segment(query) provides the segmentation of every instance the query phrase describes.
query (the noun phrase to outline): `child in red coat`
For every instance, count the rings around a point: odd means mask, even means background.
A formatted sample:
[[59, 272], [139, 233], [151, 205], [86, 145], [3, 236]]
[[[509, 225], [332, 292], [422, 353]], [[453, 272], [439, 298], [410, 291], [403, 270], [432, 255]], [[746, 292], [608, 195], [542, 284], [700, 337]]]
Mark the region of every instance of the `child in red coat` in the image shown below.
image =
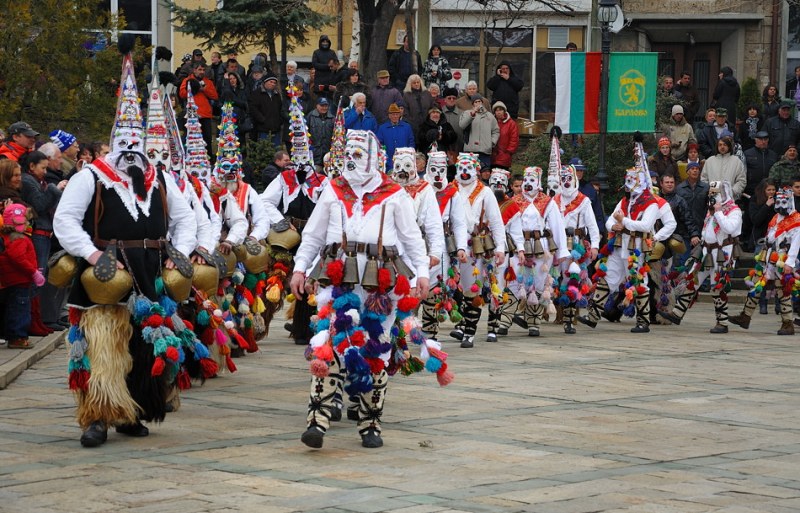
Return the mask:
[[4, 314], [5, 337], [10, 349], [27, 349], [31, 347], [28, 340], [28, 329], [31, 321], [30, 306], [30, 289], [33, 284], [40, 286], [44, 284], [45, 279], [42, 273], [38, 270], [35, 250], [30, 238], [25, 232], [28, 224], [27, 207], [20, 204], [12, 204], [5, 207], [3, 214], [3, 226], [1, 232], [4, 250], [0, 255], [0, 273], [6, 293], [6, 306]]

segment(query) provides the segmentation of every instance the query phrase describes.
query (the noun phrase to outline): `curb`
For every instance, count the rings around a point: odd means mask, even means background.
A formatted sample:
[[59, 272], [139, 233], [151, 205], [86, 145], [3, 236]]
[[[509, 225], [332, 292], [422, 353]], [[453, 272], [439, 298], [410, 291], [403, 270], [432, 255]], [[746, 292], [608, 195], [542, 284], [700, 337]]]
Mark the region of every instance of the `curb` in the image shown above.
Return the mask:
[[[28, 350], [17, 350], [18, 354], [0, 366], [0, 390], [4, 389], [10, 384], [25, 370], [30, 367], [60, 346], [63, 345], [67, 331], [57, 332], [40, 339], [35, 343], [33, 348]], [[0, 347], [0, 351], [12, 351], [9, 349]]]

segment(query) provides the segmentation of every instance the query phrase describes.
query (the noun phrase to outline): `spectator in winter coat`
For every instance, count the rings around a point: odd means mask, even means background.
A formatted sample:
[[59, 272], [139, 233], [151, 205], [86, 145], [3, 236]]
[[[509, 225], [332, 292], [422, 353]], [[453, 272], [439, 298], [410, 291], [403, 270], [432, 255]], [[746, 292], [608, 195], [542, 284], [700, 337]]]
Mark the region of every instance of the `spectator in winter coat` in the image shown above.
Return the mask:
[[748, 106], [743, 120], [739, 126], [739, 140], [743, 151], [746, 151], [755, 145], [755, 134], [761, 131], [765, 120], [761, 113], [761, 106], [756, 104], [752, 104]]
[[248, 99], [249, 111], [253, 121], [253, 140], [269, 139], [275, 148], [281, 147], [282, 128], [284, 124], [285, 118], [282, 96], [277, 87], [278, 81], [274, 75], [270, 75], [257, 86], [255, 90], [251, 91]]
[[416, 74], [412, 74], [408, 78], [403, 94], [405, 109], [403, 117], [412, 127], [419, 127], [425, 119], [428, 112], [435, 104], [431, 95], [423, 86], [421, 77]]
[[737, 119], [737, 106], [740, 95], [740, 87], [737, 80], [733, 75], [733, 71], [730, 67], [726, 66], [721, 69], [719, 76], [719, 81], [713, 93], [714, 106], [718, 108], [722, 107], [726, 109], [730, 119], [734, 123]]
[[481, 168], [489, 167], [491, 163], [491, 156], [493, 149], [499, 138], [500, 130], [495, 116], [484, 107], [483, 98], [479, 93], [473, 96], [473, 106], [471, 110], [462, 112], [459, 122], [462, 129], [465, 130], [469, 127], [469, 136], [465, 143], [464, 151], [475, 153], [477, 154], [481, 163]]
[[391, 104], [387, 110], [388, 121], [379, 126], [376, 134], [380, 142], [386, 149], [386, 169], [389, 170], [393, 168], [393, 156], [396, 148], [405, 147], [415, 148], [415, 140], [412, 127], [405, 121], [400, 119], [402, 111], [396, 104]]
[[497, 122], [499, 130], [499, 137], [492, 151], [492, 167], [494, 167], [510, 170], [513, 156], [516, 152], [519, 146], [519, 136], [517, 123], [510, 115], [507, 111], [504, 102], [498, 101], [493, 104], [493, 113]]
[[681, 182], [677, 187], [677, 194], [681, 196], [686, 202], [692, 213], [693, 219], [703, 221], [696, 221], [701, 228], [707, 212], [707, 201], [710, 187], [708, 183], [700, 180], [701, 173], [700, 166], [696, 163], [691, 163], [687, 165], [687, 179]]
[[234, 112], [240, 132], [240, 137], [245, 137], [247, 133], [245, 129], [248, 116], [248, 95], [244, 85], [243, 81], [237, 73], [228, 73], [227, 79], [223, 79], [223, 84], [221, 92], [221, 103], [232, 103]]
[[283, 150], [277, 150], [273, 157], [273, 162], [267, 165], [263, 170], [262, 174], [266, 187], [285, 170], [291, 163], [289, 153]]
[[672, 108], [672, 115], [669, 122], [662, 126], [662, 132], [671, 142], [671, 154], [673, 159], [677, 161], [685, 159], [687, 154], [688, 144], [696, 142], [694, 132], [691, 126], [686, 120], [684, 114], [684, 108], [680, 105], [674, 105]]
[[378, 125], [385, 123], [388, 119], [387, 113], [388, 109], [391, 104], [400, 104], [403, 100], [402, 93], [390, 84], [390, 73], [386, 70], [381, 70], [376, 73], [377, 84], [371, 91], [370, 97], [372, 102], [368, 104], [369, 108], [375, 115]]
[[324, 156], [330, 149], [335, 117], [330, 111], [330, 102], [325, 98], [318, 98], [316, 108], [307, 115], [307, 124], [311, 140], [312, 150], [315, 165], [322, 167]]
[[700, 178], [707, 183], [714, 181], [727, 181], [731, 186], [734, 199], [738, 200], [742, 194], [746, 185], [746, 172], [743, 164], [741, 160], [733, 154], [734, 144], [733, 138], [729, 135], [725, 134], [719, 140], [717, 144], [717, 154], [707, 159]]
[[331, 48], [331, 41], [329, 36], [322, 34], [319, 39], [318, 49], [314, 50], [312, 57], [311, 67], [315, 70], [314, 80], [316, 89], [313, 93], [318, 94], [319, 84], [328, 85], [335, 84], [333, 77], [335, 71], [331, 69], [330, 62], [332, 59], [338, 61], [336, 54]]
[[696, 134], [701, 155], [707, 159], [717, 153], [717, 142], [724, 131], [734, 133], [735, 128], [728, 120], [728, 111], [721, 107], [715, 110], [714, 121], [707, 124]]
[[798, 151], [796, 145], [791, 144], [779, 161], [772, 166], [769, 173], [769, 178], [773, 180], [778, 187], [791, 187], [795, 176], [800, 174], [800, 161], [798, 161]]
[[[461, 112], [468, 111], [473, 108], [473, 97], [478, 94], [478, 87], [475, 81], [469, 80], [462, 94], [457, 100], [456, 105]], [[487, 110], [490, 110], [490, 104], [488, 99], [484, 98], [483, 100], [484, 106]]]
[[439, 151], [445, 151], [456, 141], [457, 137], [453, 128], [437, 107], [433, 107], [429, 109], [426, 119], [420, 126], [417, 133], [417, 149], [426, 154], [431, 150], [431, 146], [435, 143]]
[[666, 174], [677, 176], [678, 166], [677, 168], [677, 163], [671, 154], [672, 144], [669, 138], [663, 137], [658, 140], [658, 151], [648, 158], [648, 165], [651, 172], [656, 172], [659, 178]]
[[371, 105], [368, 86], [361, 80], [361, 76], [359, 71], [355, 69], [346, 69], [346, 79], [339, 82], [336, 86], [336, 91], [334, 97], [333, 106], [337, 109], [341, 98], [345, 98], [343, 106], [351, 105], [351, 97], [356, 93], [363, 93], [366, 98], [367, 106]]
[[215, 133], [216, 125], [213, 118], [213, 110], [211, 102], [219, 99], [219, 94], [213, 82], [209, 79], [205, 79], [205, 63], [200, 61], [194, 63], [194, 68], [192, 74], [184, 79], [180, 85], [179, 95], [184, 101], [187, 97], [187, 86], [191, 85], [192, 92], [197, 109], [197, 113], [201, 127], [204, 141], [206, 142], [207, 148], [211, 148]]
[[762, 93], [762, 117], [766, 120], [778, 115], [779, 108], [782, 101], [777, 88], [774, 84], [768, 84], [764, 89]]
[[772, 166], [779, 160], [779, 156], [775, 152], [769, 148], [769, 134], [765, 131], [760, 131], [755, 134], [755, 146], [749, 149], [744, 152], [746, 164], [747, 184], [744, 192], [751, 197], [755, 192], [756, 185], [769, 176]]
[[446, 88], [443, 93], [444, 99], [444, 105], [442, 108], [442, 112], [447, 121], [453, 128], [456, 134], [457, 138], [449, 147], [443, 150], [458, 153], [462, 151], [464, 146], [463, 131], [459, 123], [460, 116], [462, 111], [457, 106], [458, 91], [454, 88]]
[[355, 93], [351, 98], [352, 106], [344, 112], [344, 121], [346, 130], [368, 130], [377, 133], [378, 129], [378, 124], [375, 117], [367, 108], [366, 96], [362, 93]]
[[19, 162], [21, 157], [32, 151], [36, 143], [36, 139], [40, 134], [32, 129], [28, 123], [20, 121], [12, 124], [9, 128], [6, 134], [7, 139], [0, 147], [0, 159], [8, 159]]
[[487, 88], [493, 92], [492, 99], [493, 103], [499, 101], [504, 103], [507, 107], [507, 112], [515, 121], [518, 116], [519, 106], [519, 92], [524, 86], [523, 80], [515, 76], [509, 61], [502, 60], [497, 68], [495, 76], [491, 77], [487, 83]]
[[391, 56], [388, 65], [392, 80], [395, 87], [400, 90], [405, 87], [409, 77], [413, 74], [417, 74], [424, 69], [419, 52], [415, 49], [411, 49], [408, 40], [408, 35], [403, 38], [403, 47], [396, 50]]
[[600, 233], [604, 238], [607, 235], [606, 218], [598, 190], [593, 183], [585, 179], [585, 173], [586, 169], [579, 157], [573, 157], [568, 164], [574, 166], [578, 180], [579, 186], [579, 191], [589, 198], [591, 202], [594, 215]]
[[748, 213], [752, 223], [752, 241], [755, 251], [762, 249], [758, 245], [758, 241], [766, 236], [768, 225], [775, 214], [774, 203], [774, 197], [776, 190], [775, 182], [769, 178], [765, 178], [758, 183], [754, 189], [754, 195], [751, 200]]
[[430, 50], [422, 72], [422, 77], [427, 87], [434, 83], [438, 85], [441, 91], [446, 87], [446, 83], [452, 78], [452, 72], [448, 60], [441, 55], [441, 47], [438, 45], [433, 45]]
[[770, 148], [779, 155], [783, 155], [790, 144], [797, 144], [800, 137], [800, 122], [793, 118], [791, 114], [794, 103], [789, 100], [782, 101], [778, 112], [778, 116], [768, 119], [762, 128], [769, 133]]

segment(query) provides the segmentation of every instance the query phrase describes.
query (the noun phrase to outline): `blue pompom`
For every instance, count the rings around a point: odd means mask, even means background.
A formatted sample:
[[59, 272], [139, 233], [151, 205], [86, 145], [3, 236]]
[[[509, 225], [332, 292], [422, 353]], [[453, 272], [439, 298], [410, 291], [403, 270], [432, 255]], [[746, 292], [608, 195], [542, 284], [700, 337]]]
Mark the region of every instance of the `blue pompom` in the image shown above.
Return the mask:
[[634, 304], [630, 304], [623, 310], [623, 314], [627, 317], [632, 317], [634, 316], [636, 312]]
[[77, 325], [73, 325], [69, 327], [68, 336], [68, 341], [72, 343], [84, 337], [81, 332]]
[[197, 341], [194, 345], [194, 356], [196, 360], [204, 358], [209, 358], [210, 354], [207, 347], [201, 342]]
[[439, 359], [434, 357], [430, 357], [425, 364], [425, 369], [432, 373], [436, 373], [442, 367], [442, 363]]
[[166, 295], [162, 295], [159, 299], [159, 303], [164, 310], [165, 316], [170, 317], [177, 312], [177, 303], [173, 299]]
[[579, 308], [587, 308], [588, 306], [588, 299], [585, 297], [583, 297], [576, 302], [576, 306]]
[[134, 306], [134, 312], [133, 314], [135, 318], [140, 319], [149, 315], [151, 302], [146, 297], [141, 297], [136, 299]]

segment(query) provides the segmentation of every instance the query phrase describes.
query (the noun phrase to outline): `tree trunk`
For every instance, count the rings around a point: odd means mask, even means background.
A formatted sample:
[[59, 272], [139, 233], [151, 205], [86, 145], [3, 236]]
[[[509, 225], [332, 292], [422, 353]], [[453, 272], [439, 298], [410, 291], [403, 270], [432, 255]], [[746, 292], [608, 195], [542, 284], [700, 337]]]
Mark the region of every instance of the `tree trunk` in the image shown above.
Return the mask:
[[372, 0], [357, 0], [361, 23], [361, 50], [364, 57], [363, 68], [363, 74], [368, 84], [372, 85], [376, 83], [376, 74], [378, 70], [387, 69], [386, 47], [394, 20], [404, 0], [380, 0], [376, 3]]
[[[358, 62], [360, 66], [361, 44], [360, 21], [359, 11], [357, 1], [353, 5], [352, 35], [350, 54], [349, 60]], [[364, 77], [362, 72], [362, 82]], [[359, 67], [363, 71], [363, 68]]]

